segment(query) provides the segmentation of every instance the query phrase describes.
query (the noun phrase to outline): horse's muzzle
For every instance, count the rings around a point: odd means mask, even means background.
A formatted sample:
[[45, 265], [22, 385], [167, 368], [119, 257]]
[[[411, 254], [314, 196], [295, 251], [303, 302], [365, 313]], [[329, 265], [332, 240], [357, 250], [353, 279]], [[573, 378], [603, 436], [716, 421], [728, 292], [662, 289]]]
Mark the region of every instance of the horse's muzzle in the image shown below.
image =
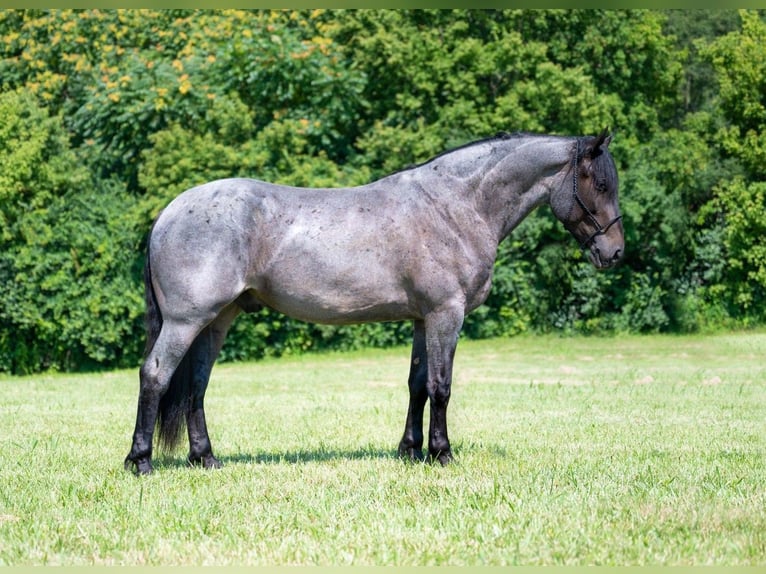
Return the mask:
[[622, 258], [624, 251], [624, 247], [620, 245], [616, 247], [612, 247], [608, 245], [600, 246], [593, 243], [588, 251], [589, 258], [594, 266], [599, 269], [608, 269], [615, 266]]

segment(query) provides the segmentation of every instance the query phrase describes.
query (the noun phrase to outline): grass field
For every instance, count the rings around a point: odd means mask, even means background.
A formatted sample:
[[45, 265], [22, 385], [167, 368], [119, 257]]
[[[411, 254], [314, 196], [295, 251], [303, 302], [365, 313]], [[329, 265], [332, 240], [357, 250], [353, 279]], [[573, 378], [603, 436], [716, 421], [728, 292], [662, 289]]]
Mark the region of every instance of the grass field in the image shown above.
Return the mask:
[[591, 338], [527, 337], [459, 344], [450, 414], [450, 434], [458, 463], [448, 467], [404, 463], [395, 456], [406, 410], [408, 349], [311, 356], [216, 366], [206, 402], [213, 446], [226, 467], [216, 472], [184, 467], [184, 451], [157, 459], [153, 476], [138, 479], [121, 468], [133, 430], [138, 385], [136, 371], [0, 379], [0, 565], [59, 564], [246, 565], [551, 565], [765, 565], [766, 556], [766, 333], [746, 333], [703, 337], [637, 337]]

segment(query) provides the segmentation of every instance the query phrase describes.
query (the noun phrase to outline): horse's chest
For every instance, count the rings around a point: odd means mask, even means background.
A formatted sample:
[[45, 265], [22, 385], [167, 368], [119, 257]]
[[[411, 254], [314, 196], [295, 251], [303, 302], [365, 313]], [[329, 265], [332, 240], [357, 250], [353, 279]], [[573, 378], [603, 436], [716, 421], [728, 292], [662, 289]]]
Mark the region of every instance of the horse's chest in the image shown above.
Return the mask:
[[491, 289], [493, 265], [489, 264], [482, 267], [475, 272], [473, 277], [466, 292], [466, 310], [470, 311], [480, 306], [486, 299]]
[[414, 282], [418, 290], [431, 295], [435, 302], [451, 299], [463, 299], [467, 310], [474, 309], [483, 303], [490, 291], [496, 251], [468, 238], [464, 235], [457, 235], [450, 237], [444, 236], [438, 241], [423, 241], [412, 265]]

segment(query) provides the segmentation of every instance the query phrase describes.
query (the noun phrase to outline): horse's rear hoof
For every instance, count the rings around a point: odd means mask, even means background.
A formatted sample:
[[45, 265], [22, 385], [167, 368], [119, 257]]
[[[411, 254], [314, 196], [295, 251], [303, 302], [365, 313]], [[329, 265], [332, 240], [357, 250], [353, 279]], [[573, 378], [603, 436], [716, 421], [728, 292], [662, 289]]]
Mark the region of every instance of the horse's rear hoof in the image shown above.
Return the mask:
[[189, 457], [188, 462], [190, 466], [195, 466], [200, 465], [206, 469], [219, 469], [223, 467], [223, 465], [216, 457], [211, 454], [198, 457]]
[[219, 469], [223, 467], [223, 463], [214, 456], [210, 455], [211, 456], [203, 458], [202, 464], [205, 469]]

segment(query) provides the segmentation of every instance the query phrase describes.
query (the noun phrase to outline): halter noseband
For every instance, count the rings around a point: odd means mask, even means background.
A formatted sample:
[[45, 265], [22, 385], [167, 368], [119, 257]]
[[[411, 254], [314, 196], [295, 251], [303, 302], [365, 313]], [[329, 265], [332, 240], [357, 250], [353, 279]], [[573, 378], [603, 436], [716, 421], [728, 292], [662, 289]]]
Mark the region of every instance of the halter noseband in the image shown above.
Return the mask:
[[594, 214], [590, 211], [578, 194], [578, 166], [581, 158], [580, 149], [580, 138], [577, 141], [577, 150], [573, 160], [573, 195], [576, 202], [590, 220], [593, 225], [597, 230], [585, 239], [580, 245], [582, 249], [587, 249], [596, 237], [606, 234], [610, 227], [616, 223], [622, 218], [621, 214], [612, 219], [609, 223], [602, 227], [602, 226], [596, 218]]

